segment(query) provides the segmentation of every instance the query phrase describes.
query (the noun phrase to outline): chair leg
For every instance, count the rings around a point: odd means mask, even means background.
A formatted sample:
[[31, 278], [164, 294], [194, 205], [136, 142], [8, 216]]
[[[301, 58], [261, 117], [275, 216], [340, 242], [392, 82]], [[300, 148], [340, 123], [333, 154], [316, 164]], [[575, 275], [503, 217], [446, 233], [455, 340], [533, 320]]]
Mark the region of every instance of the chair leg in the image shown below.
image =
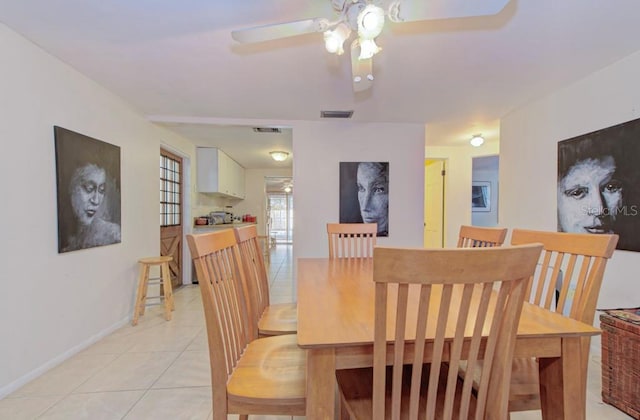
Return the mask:
[[145, 264], [143, 270], [143, 277], [144, 277], [143, 281], [142, 294], [140, 310], [140, 316], [143, 316], [145, 314], [146, 306], [146, 301], [148, 290], [149, 278], [150, 270], [150, 266]]
[[173, 308], [173, 298], [171, 281], [169, 272], [169, 268], [168, 263], [162, 263], [160, 268], [161, 272], [164, 293], [165, 320], [170, 321], [172, 316], [171, 312]]
[[134, 314], [132, 322], [132, 325], [137, 325], [140, 316], [144, 314], [146, 298], [149, 269], [148, 265], [144, 264], [140, 264], [138, 285], [136, 301], [134, 307]]
[[166, 268], [168, 275], [168, 282], [169, 286], [171, 289], [170, 299], [171, 309], [173, 312], [175, 309], [174, 296], [172, 290], [171, 277], [170, 264], [168, 263], [166, 263]]

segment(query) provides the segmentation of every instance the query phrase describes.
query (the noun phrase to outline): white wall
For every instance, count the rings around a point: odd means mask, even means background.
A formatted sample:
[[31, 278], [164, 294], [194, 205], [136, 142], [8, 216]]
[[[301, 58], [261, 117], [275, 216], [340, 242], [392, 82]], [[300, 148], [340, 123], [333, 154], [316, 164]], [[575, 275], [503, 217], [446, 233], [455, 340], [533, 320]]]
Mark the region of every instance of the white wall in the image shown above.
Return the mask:
[[339, 222], [339, 161], [388, 161], [390, 181], [389, 192], [389, 237], [378, 238], [378, 245], [421, 247], [423, 242], [424, 151], [424, 126], [413, 124], [388, 124], [384, 123], [356, 124], [348, 122], [300, 122], [293, 125], [294, 178], [295, 182], [294, 207], [295, 211], [294, 224], [295, 239], [293, 246], [294, 257], [326, 257], [328, 253], [326, 222]]
[[445, 221], [445, 247], [455, 247], [457, 243], [460, 225], [471, 225], [471, 187], [473, 158], [478, 156], [495, 155], [499, 153], [499, 146], [497, 142], [489, 142], [478, 148], [470, 146], [426, 146], [425, 151], [425, 158], [438, 159], [445, 159], [446, 174], [445, 179]]
[[[211, 211], [226, 211], [226, 207], [230, 205], [232, 206], [236, 202], [240, 200], [226, 197], [211, 193], [200, 193], [196, 191], [194, 185], [193, 197], [194, 201], [193, 202], [192, 211], [194, 217], [204, 216], [208, 216]], [[193, 218], [188, 221], [193, 226]], [[194, 179], [196, 179], [196, 174], [194, 173]], [[194, 167], [198, 164], [194, 162]]]
[[[128, 321], [132, 313], [138, 258], [159, 253], [158, 159], [161, 141], [186, 155], [191, 153], [189, 143], [149, 123], [118, 98], [4, 26], [0, 23], [0, 50], [3, 56], [0, 68], [0, 138], [3, 143], [4, 158], [0, 170], [3, 194], [2, 217], [2, 282], [0, 328], [0, 398], [39, 374]], [[61, 254], [57, 253], [56, 181], [53, 128], [55, 124], [119, 146], [121, 151], [122, 243]]]
[[[640, 86], [637, 79], [640, 72], [640, 53], [636, 53], [562, 90], [528, 105], [506, 116], [501, 123], [500, 183], [501, 187], [500, 208], [500, 220], [502, 225], [511, 228], [516, 227], [556, 231], [557, 142], [569, 138], [631, 120], [640, 117]], [[636, 307], [640, 301], [640, 289], [637, 278], [634, 274], [640, 264], [640, 253], [616, 250], [607, 268], [597, 308], [626, 307]]]

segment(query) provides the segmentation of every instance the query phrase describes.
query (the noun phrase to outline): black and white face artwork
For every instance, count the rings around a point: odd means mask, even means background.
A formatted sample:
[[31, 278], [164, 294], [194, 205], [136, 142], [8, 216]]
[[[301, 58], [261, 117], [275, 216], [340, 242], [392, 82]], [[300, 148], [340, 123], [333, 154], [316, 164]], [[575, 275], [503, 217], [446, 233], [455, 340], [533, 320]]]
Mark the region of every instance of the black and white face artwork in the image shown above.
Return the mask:
[[361, 216], [364, 223], [377, 223], [378, 227], [378, 232], [383, 234], [388, 232], [388, 212], [389, 192], [388, 163], [376, 162], [362, 162], [358, 164], [357, 175], [358, 198]]
[[623, 190], [622, 183], [614, 178], [616, 169], [615, 161], [612, 156], [603, 156], [599, 158], [590, 158], [577, 162], [571, 166], [563, 178], [558, 181], [558, 224], [561, 231], [565, 232], [588, 233], [614, 233], [614, 226], [617, 214], [617, 209], [621, 207]]
[[121, 242], [120, 207], [120, 148], [115, 146], [60, 127], [55, 127], [56, 159], [58, 199], [58, 249], [59, 253], [112, 244]]
[[377, 223], [378, 236], [389, 236], [389, 162], [340, 162], [340, 223]]
[[638, 119], [558, 142], [557, 213], [557, 230], [563, 232], [598, 234], [619, 234], [617, 249], [640, 251], [640, 165], [640, 119]]

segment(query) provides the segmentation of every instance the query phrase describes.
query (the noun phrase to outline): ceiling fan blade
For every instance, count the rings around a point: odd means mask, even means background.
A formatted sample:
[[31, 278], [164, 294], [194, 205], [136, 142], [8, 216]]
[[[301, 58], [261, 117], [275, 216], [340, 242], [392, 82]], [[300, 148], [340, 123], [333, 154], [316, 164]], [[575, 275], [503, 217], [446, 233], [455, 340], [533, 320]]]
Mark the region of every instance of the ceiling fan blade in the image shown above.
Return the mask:
[[371, 88], [373, 83], [372, 62], [372, 58], [360, 60], [359, 58], [359, 45], [357, 41], [354, 41], [351, 46], [352, 79], [353, 87], [353, 92], [360, 92]]
[[477, 16], [493, 15], [499, 13], [506, 5], [511, 0], [398, 0], [391, 3], [389, 7], [389, 16], [392, 21], [397, 22], [408, 22], [426, 20], [444, 19]]
[[316, 32], [323, 32], [327, 30], [329, 25], [329, 20], [322, 18], [317, 18], [313, 19], [308, 19], [277, 24], [267, 25], [256, 27], [237, 30], [232, 31], [232, 38], [241, 43], [249, 43], [260, 42], [278, 39]]

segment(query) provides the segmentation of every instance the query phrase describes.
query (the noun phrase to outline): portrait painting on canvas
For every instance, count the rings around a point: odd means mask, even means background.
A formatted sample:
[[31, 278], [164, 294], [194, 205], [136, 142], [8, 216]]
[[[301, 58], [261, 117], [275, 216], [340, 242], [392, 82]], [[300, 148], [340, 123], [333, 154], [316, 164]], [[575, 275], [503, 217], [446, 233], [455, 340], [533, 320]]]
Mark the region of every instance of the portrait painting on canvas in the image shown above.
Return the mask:
[[120, 151], [120, 147], [56, 126], [54, 128], [56, 163], [58, 211], [58, 252], [60, 253], [113, 244], [121, 242]]
[[619, 235], [618, 249], [640, 251], [640, 167], [638, 163], [640, 156], [640, 119], [638, 119], [558, 142], [557, 207], [558, 231], [597, 234], [615, 233]]
[[377, 236], [389, 236], [389, 162], [340, 162], [340, 223], [377, 223], [378, 229]]

